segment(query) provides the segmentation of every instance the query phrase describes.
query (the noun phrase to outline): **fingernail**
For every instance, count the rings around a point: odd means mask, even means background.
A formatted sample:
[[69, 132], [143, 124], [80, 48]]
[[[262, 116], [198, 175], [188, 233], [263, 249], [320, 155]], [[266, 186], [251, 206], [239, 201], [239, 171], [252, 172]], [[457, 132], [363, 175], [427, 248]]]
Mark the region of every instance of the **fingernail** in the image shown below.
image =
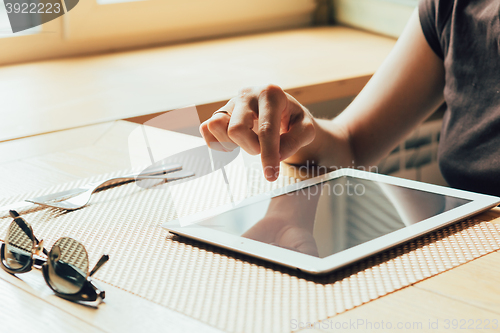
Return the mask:
[[267, 167], [265, 171], [265, 176], [268, 181], [274, 181], [278, 178], [279, 174], [279, 166], [274, 166], [276, 167]]
[[273, 181], [274, 179], [274, 175], [275, 173], [274, 168], [270, 167], [266, 167], [265, 170], [265, 176], [268, 181]]

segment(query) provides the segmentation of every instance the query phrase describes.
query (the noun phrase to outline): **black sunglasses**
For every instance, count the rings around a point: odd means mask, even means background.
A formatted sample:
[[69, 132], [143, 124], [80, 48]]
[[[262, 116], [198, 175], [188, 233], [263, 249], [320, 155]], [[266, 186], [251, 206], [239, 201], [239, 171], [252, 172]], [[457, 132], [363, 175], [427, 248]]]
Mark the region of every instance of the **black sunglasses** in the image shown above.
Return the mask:
[[[109, 255], [103, 255], [93, 269], [88, 273], [89, 263], [87, 251], [81, 243], [69, 237], [64, 237], [57, 240], [49, 252], [43, 247], [43, 240], [39, 241], [34, 235], [32, 228], [17, 212], [11, 210], [10, 215], [14, 218], [9, 227], [5, 241], [1, 246], [1, 258], [2, 268], [9, 273], [13, 274], [29, 272], [33, 267], [42, 268], [44, 279], [57, 296], [73, 301], [91, 302], [104, 299], [105, 292], [97, 288], [92, 282], [90, 278], [104, 264], [109, 260]], [[41, 257], [42, 253], [46, 255], [47, 259]]]

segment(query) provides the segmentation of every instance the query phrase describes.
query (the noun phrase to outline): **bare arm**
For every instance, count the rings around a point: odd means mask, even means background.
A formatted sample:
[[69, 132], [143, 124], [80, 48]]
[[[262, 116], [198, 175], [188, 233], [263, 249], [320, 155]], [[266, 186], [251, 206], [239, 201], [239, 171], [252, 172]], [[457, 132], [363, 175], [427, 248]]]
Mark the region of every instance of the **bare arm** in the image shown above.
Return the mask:
[[[218, 114], [202, 124], [201, 131], [207, 143], [216, 141], [236, 143], [248, 152], [256, 154], [262, 153], [263, 168], [275, 168], [280, 159], [292, 164], [301, 164], [308, 160], [331, 167], [368, 166], [376, 162], [387, 154], [416, 126], [432, 113], [443, 102], [444, 72], [443, 62], [437, 57], [429, 46], [422, 31], [416, 10], [403, 33], [388, 57], [367, 85], [346, 110], [332, 121], [313, 119], [308, 110], [289, 95], [276, 86], [248, 89], [230, 101], [225, 108], [230, 108], [233, 112], [232, 116]], [[265, 176], [269, 180], [276, 180], [276, 175], [270, 173]]]
[[[443, 103], [444, 69], [442, 60], [437, 57], [428, 44], [421, 29], [417, 11], [415, 11], [408, 24], [393, 50], [369, 82], [348, 108], [332, 121], [318, 121], [318, 129], [316, 138], [309, 148], [304, 146], [305, 150], [317, 151], [316, 157], [322, 165], [341, 166], [350, 166], [353, 160], [356, 166], [369, 166], [385, 156], [416, 126], [424, 120]], [[300, 154], [297, 159], [293, 162], [299, 162]]]

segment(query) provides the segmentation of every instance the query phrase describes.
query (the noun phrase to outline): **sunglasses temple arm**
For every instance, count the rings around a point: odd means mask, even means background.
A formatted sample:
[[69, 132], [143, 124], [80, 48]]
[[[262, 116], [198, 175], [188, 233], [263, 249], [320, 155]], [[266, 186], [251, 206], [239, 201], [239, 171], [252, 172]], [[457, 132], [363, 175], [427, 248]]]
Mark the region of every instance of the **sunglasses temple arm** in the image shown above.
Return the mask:
[[37, 243], [38, 245], [38, 240], [32, 233], [26, 222], [16, 211], [12, 210], [9, 211], [9, 212], [12, 218], [13, 216], [14, 220], [22, 231], [29, 237], [33, 237]]
[[95, 266], [89, 274], [89, 278], [90, 277], [98, 271], [109, 259], [109, 255], [105, 254], [99, 260]]
[[13, 219], [14, 218], [20, 217], [19, 213], [17, 211], [13, 210], [9, 210], [9, 213]]

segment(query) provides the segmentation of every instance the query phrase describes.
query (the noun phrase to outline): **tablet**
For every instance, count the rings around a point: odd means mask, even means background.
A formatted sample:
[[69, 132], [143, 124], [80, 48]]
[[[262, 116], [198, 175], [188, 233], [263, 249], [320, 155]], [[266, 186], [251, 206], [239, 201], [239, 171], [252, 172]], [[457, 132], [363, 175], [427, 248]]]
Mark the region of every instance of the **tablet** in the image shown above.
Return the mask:
[[353, 169], [341, 169], [318, 177], [294, 184], [257, 196], [246, 199], [236, 205], [229, 205], [188, 217], [190, 222], [175, 220], [162, 224], [170, 232], [313, 274], [327, 273], [346, 265], [493, 207], [500, 203], [500, 198]]

